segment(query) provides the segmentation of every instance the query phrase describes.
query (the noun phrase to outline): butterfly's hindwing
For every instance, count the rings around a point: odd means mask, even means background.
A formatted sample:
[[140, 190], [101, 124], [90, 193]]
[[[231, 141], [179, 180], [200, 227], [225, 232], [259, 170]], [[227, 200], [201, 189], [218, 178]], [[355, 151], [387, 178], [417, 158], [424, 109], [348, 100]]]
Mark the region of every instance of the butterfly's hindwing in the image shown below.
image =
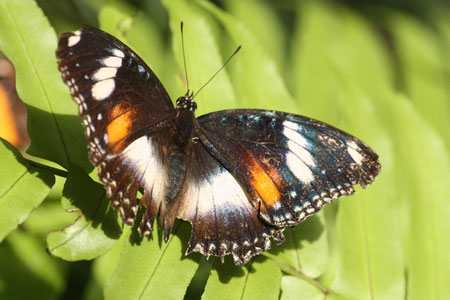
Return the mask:
[[204, 147], [200, 142], [194, 145], [183, 193], [167, 209], [168, 215], [189, 221], [192, 225], [192, 234], [187, 252], [199, 252], [207, 256], [213, 255], [218, 256], [223, 260], [225, 255], [232, 254], [236, 264], [241, 265], [246, 263], [252, 257], [270, 248], [270, 236], [274, 238], [275, 242], [280, 243], [285, 239], [279, 230], [266, 224], [258, 217], [258, 208], [253, 206], [248, 200], [248, 196], [235, 177], [218, 162]]

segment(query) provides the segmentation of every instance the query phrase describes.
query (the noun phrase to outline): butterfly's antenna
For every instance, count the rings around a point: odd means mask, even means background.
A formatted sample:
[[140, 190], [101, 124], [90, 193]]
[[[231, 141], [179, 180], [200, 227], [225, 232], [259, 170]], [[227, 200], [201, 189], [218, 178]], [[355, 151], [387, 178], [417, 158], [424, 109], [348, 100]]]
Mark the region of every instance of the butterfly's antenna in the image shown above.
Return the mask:
[[232, 55], [231, 55], [223, 65], [208, 81], [197, 91], [193, 97], [194, 98], [198, 95], [201, 90], [221, 71], [233, 57], [242, 47], [243, 46], [239, 45]]
[[184, 63], [185, 75], [187, 87], [187, 94], [189, 91], [189, 82], [187, 72], [187, 67], [185, 55], [184, 38], [183, 25], [183, 21], [181, 21], [181, 35], [182, 45], [183, 59]]

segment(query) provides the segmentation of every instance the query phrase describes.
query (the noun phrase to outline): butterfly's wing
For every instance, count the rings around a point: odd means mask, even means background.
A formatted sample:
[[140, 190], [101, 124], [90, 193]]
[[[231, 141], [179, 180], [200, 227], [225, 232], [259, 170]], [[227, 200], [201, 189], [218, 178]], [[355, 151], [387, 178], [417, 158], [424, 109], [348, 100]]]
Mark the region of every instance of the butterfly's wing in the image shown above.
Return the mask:
[[89, 158], [99, 169], [99, 175], [112, 201], [113, 206], [118, 207], [122, 220], [131, 225], [134, 221], [137, 212], [136, 197], [139, 187], [144, 187], [144, 195], [140, 202], [147, 207], [140, 230], [149, 232], [154, 216], [163, 197], [166, 177], [164, 148], [168, 142], [166, 137], [175, 116], [175, 109], [166, 91], [156, 76], [137, 54], [113, 36], [92, 27], [84, 26], [81, 30], [71, 33], [63, 33], [60, 37], [58, 48], [56, 53], [61, 74], [79, 108], [79, 113], [82, 118], [90, 149]]
[[299, 223], [309, 215], [316, 213], [324, 204], [336, 198], [354, 193], [353, 185], [359, 184], [364, 187], [371, 183], [379, 172], [381, 167], [377, 154], [359, 139], [322, 122], [302, 116], [273, 111], [251, 110], [242, 109], [217, 112], [199, 117], [198, 121], [207, 140], [206, 145], [209, 152], [231, 172], [244, 188], [254, 206], [260, 205], [260, 216], [267, 223], [280, 228]]
[[221, 257], [222, 261], [225, 255], [232, 254], [236, 265], [246, 264], [250, 258], [270, 248], [270, 239], [271, 235], [278, 244], [285, 240], [280, 229], [266, 224], [258, 217], [259, 211], [247, 198], [246, 192], [236, 179], [207, 149], [201, 142], [197, 141], [189, 152], [191, 156], [188, 160], [189, 164], [183, 189], [178, 198], [171, 201], [168, 205], [165, 221], [165, 233], [167, 239], [175, 217], [188, 221], [192, 224], [192, 234], [186, 254], [193, 252], [199, 252], [208, 257], [212, 255]]
[[184, 193], [178, 203], [179, 207], [172, 205], [170, 214], [189, 221], [194, 228], [187, 252], [196, 251], [208, 255], [224, 256], [229, 253], [233, 254], [236, 264], [244, 264], [253, 256], [270, 248], [270, 235], [278, 243], [283, 241], [282, 230], [287, 226], [298, 224], [308, 216], [317, 212], [324, 204], [336, 198], [354, 193], [353, 185], [359, 184], [364, 187], [372, 182], [380, 170], [379, 158], [368, 146], [358, 139], [325, 123], [301, 116], [272, 111], [250, 110], [226, 110], [198, 117], [197, 136], [198, 140], [192, 155], [193, 166], [189, 171]]

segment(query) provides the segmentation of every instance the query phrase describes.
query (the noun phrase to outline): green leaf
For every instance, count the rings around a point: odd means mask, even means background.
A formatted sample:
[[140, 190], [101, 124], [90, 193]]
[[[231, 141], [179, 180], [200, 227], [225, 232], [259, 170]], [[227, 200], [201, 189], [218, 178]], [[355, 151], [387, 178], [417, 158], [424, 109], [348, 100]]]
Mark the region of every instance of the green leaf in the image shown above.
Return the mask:
[[27, 104], [28, 112], [28, 129], [32, 143], [28, 150], [29, 154], [55, 162], [66, 168], [69, 161], [80, 165], [86, 170], [93, 169], [87, 158], [86, 143], [79, 118], [77, 116], [76, 104], [71, 100], [68, 89], [63, 83], [57, 68], [55, 53], [57, 42], [56, 35], [53, 29], [35, 1], [29, 0], [16, 1], [4, 0], [0, 2], [0, 49], [14, 64], [17, 77], [17, 89], [19, 97]]
[[205, 291], [202, 297], [203, 300], [214, 299], [279, 299], [281, 280], [281, 272], [278, 266], [274, 263], [261, 257], [257, 257], [251, 261], [246, 266], [240, 267], [234, 265], [231, 260], [231, 257], [227, 257], [224, 264], [217, 261], [214, 264], [213, 270], [205, 288]]
[[268, 256], [275, 261], [284, 265], [288, 265], [295, 270], [300, 271], [310, 278], [317, 278], [325, 271], [329, 256], [329, 252], [324, 218], [322, 213], [308, 218], [303, 222], [293, 228], [286, 228], [284, 232], [286, 240], [281, 246], [273, 245]]
[[[178, 97], [184, 94], [186, 90], [185, 85], [182, 49], [181, 45], [180, 22], [184, 20], [184, 35], [187, 65], [190, 89], [196, 91], [211, 78], [211, 77], [223, 64], [225, 60], [221, 57], [214, 33], [214, 24], [203, 11], [191, 2], [180, 0], [163, 0], [162, 2], [168, 11], [170, 19], [170, 26], [173, 37], [173, 49], [178, 65], [180, 78], [183, 78], [183, 83], [179, 84], [177, 93]], [[236, 101], [233, 88], [226, 70], [222, 70], [212, 83], [207, 86], [196, 99], [199, 114], [214, 110], [232, 108], [236, 106]]]
[[44, 240], [49, 231], [53, 230], [56, 228], [61, 228], [73, 220], [73, 215], [68, 214], [63, 210], [61, 208], [61, 203], [62, 191], [66, 178], [55, 176], [55, 183], [45, 200], [39, 207], [32, 211], [26, 220], [23, 224], [28, 233], [41, 236]]
[[114, 6], [104, 6], [100, 11], [99, 16], [98, 16], [100, 28], [105, 31], [113, 35], [117, 38], [126, 43], [126, 38], [125, 33], [129, 30], [133, 20], [131, 16], [133, 10], [127, 6], [118, 8]]
[[57, 261], [46, 253], [43, 246], [43, 240], [37, 238], [22, 231], [17, 230], [10, 234], [7, 239], [8, 243], [14, 251], [15, 255], [23, 261], [27, 266], [30, 271], [41, 279], [47, 284], [56, 290], [61, 290], [65, 284], [61, 274], [65, 268], [61, 268], [60, 262]]
[[[179, 69], [172, 50], [172, 42], [169, 43], [164, 40], [164, 33], [150, 17], [140, 11], [132, 24], [130, 31], [126, 33], [127, 38], [134, 49], [144, 60], [151, 68], [154, 73], [156, 74], [171, 97], [172, 101], [176, 100], [184, 90], [180, 88], [180, 76], [183, 76], [182, 73], [178, 74]], [[191, 46], [191, 42], [186, 40], [186, 42]], [[174, 45], [173, 47], [175, 47], [180, 45]]]
[[111, 248], [117, 241], [121, 234], [121, 230], [118, 220], [117, 211], [112, 209], [110, 202], [106, 197], [104, 189], [102, 185], [95, 182], [85, 173], [77, 168], [72, 168], [63, 191], [63, 202], [66, 202], [65, 208], [74, 211], [81, 210], [82, 212], [73, 224], [59, 231], [55, 231], [48, 234], [47, 239], [48, 250], [53, 255], [71, 261], [93, 259], [103, 254]]
[[[448, 188], [448, 182], [450, 182], [450, 169], [449, 152], [442, 137], [432, 125], [424, 120], [422, 116], [416, 110], [410, 100], [400, 96], [396, 96], [384, 100], [384, 122], [390, 127], [390, 132], [395, 139], [394, 159], [395, 173], [392, 177], [396, 184], [398, 209], [409, 213], [404, 225], [404, 245], [408, 294], [408, 299], [446, 299], [450, 297], [450, 287], [445, 283], [450, 282], [450, 261], [449, 256], [450, 242], [448, 238], [450, 231], [450, 206]], [[391, 227], [396, 227], [395, 222]]]
[[286, 51], [285, 47], [286, 43], [286, 36], [287, 30], [283, 28], [280, 16], [274, 8], [267, 1], [247, 0], [245, 1], [224, 1], [224, 4], [229, 12], [243, 22], [252, 34], [257, 37], [258, 42], [276, 63], [278, 68], [282, 71], [285, 61]]
[[326, 121], [327, 123], [340, 125], [337, 121], [341, 120], [340, 106], [348, 106], [346, 95], [341, 95], [342, 85], [354, 82], [358, 85], [363, 87], [367, 96], [377, 97], [383, 91], [393, 83], [393, 75], [387, 58], [372, 30], [367, 23], [357, 15], [340, 6], [328, 4], [324, 1], [305, 1], [299, 2], [297, 23], [291, 58], [293, 65], [290, 85], [301, 106], [302, 114]]
[[26, 219], [30, 212], [39, 205], [46, 197], [54, 183], [54, 176], [49, 172], [45, 170], [31, 166], [23, 159], [15, 148], [7, 142], [0, 138], [0, 160], [1, 164], [0, 173], [0, 241]]
[[91, 280], [89, 280], [88, 285], [82, 299], [89, 300], [103, 299], [103, 292], [107, 281], [114, 271], [119, 260], [124, 243], [123, 240], [126, 239], [125, 233], [114, 246], [107, 252], [93, 261], [92, 267]]
[[185, 256], [184, 254], [186, 250], [190, 234], [190, 226], [186, 223], [176, 222], [173, 228], [172, 233], [167, 243], [163, 242], [162, 232], [155, 225], [150, 239], [147, 238], [139, 239], [136, 229], [131, 230], [127, 228], [127, 232], [123, 248], [119, 262], [116, 269], [107, 282], [104, 294], [106, 299], [181, 299], [185, 293], [186, 289], [198, 266], [200, 255], [196, 253]]
[[362, 19], [351, 11], [321, 2], [302, 2], [302, 17], [298, 29], [298, 42], [294, 51], [299, 69], [294, 74], [298, 98], [309, 99], [302, 103], [302, 108], [310, 115], [332, 123], [337, 123], [339, 127], [357, 136], [373, 147], [380, 157], [382, 171], [372, 186], [363, 191], [358, 188], [355, 196], [337, 200], [339, 207], [335, 224], [328, 225], [330, 240], [331, 259], [325, 276], [320, 280], [338, 294], [348, 299], [364, 299], [371, 298], [398, 299], [403, 297], [405, 281], [401, 239], [402, 230], [406, 216], [404, 211], [400, 210], [396, 201], [395, 186], [393, 178], [395, 173], [392, 164], [393, 156], [392, 152], [394, 141], [389, 138], [389, 128], [378, 117], [386, 108], [378, 101], [392, 95], [393, 81], [386, 55], [371, 27]]
[[449, 80], [445, 73], [450, 57], [441, 46], [439, 38], [441, 38], [434, 29], [423, 26], [422, 22], [407, 15], [393, 14], [391, 18], [389, 29], [393, 35], [393, 40], [397, 54], [407, 94], [408, 94], [420, 113], [430, 122], [447, 141], [447, 146], [450, 146], [450, 105]]
[[42, 244], [42, 240], [26, 233], [26, 232], [17, 230], [10, 234], [4, 243], [0, 244], [0, 259], [1, 263], [0, 274], [0, 299], [15, 299], [19, 300], [34, 299], [57, 299], [63, 291], [65, 287], [64, 276], [66, 272], [66, 268], [60, 261], [56, 261], [45, 252]]
[[281, 296], [280, 300], [300, 299], [317, 300], [321, 300], [325, 299], [324, 293], [318, 288], [303, 280], [293, 276], [283, 276], [281, 283]]
[[231, 75], [232, 82], [238, 96], [240, 106], [256, 108], [275, 109], [292, 112], [298, 111], [298, 107], [288, 91], [275, 63], [260, 45], [254, 35], [245, 27], [244, 23], [233, 16], [220, 9], [209, 2], [199, 0], [198, 3], [221, 22], [236, 45], [242, 43], [242, 49], [229, 67], [232, 70]]

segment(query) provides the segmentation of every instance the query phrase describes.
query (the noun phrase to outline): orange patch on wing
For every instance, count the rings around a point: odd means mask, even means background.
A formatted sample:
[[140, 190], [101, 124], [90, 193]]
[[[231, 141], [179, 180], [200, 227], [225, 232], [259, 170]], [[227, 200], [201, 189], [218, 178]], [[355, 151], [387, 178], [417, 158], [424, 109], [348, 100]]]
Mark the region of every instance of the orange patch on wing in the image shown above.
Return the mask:
[[125, 141], [124, 138], [128, 135], [131, 128], [133, 111], [122, 112], [124, 111], [119, 104], [112, 109], [110, 113], [110, 118], [113, 119], [107, 126], [106, 130], [107, 130], [109, 145], [120, 148], [122, 143]]
[[279, 201], [281, 196], [279, 191], [277, 187], [274, 182], [279, 182], [279, 177], [275, 170], [271, 170], [272, 178], [258, 165], [256, 161], [252, 161], [254, 162], [249, 166], [250, 173], [251, 171], [253, 177], [251, 181], [253, 185], [259, 194], [266, 204], [270, 206]]

